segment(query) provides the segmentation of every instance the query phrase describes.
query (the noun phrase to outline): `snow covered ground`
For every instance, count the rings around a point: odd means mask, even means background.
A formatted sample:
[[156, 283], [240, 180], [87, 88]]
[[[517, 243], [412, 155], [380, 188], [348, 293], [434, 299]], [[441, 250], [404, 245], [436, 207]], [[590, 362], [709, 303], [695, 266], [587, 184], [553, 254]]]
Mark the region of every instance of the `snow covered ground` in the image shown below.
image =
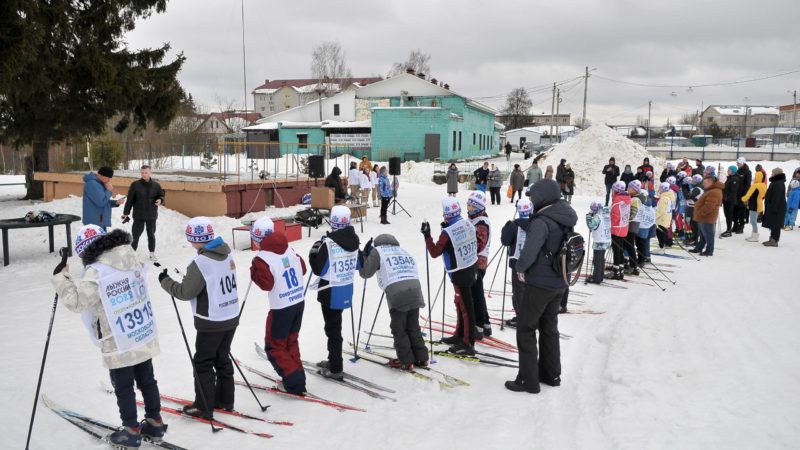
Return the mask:
[[[347, 371], [396, 389], [398, 402], [380, 401], [309, 375], [308, 389], [319, 396], [365, 408], [367, 413], [345, 412], [261, 393], [261, 401], [272, 405], [265, 417], [295, 421], [295, 427], [280, 427], [232, 418], [228, 421], [276, 435], [269, 441], [228, 430], [212, 435], [206, 425], [167, 415], [169, 440], [184, 447], [208, 449], [272, 447], [350, 449], [373, 448], [514, 448], [796, 448], [800, 424], [800, 343], [794, 250], [800, 246], [800, 231], [784, 232], [779, 249], [772, 249], [744, 241], [744, 234], [718, 241], [714, 257], [699, 261], [653, 256], [676, 284], [663, 283], [668, 290], [627, 282], [624, 290], [580, 283], [574, 287], [571, 308], [604, 311], [603, 315], [561, 315], [560, 331], [574, 337], [562, 342], [563, 385], [556, 389], [544, 385], [539, 395], [515, 394], [504, 389], [503, 382], [516, 376], [514, 369], [479, 366], [439, 357], [434, 367], [471, 382], [471, 386], [447, 389], [361, 361], [344, 363]], [[0, 419], [7, 425], [2, 447], [19, 448], [24, 441], [54, 293], [48, 279], [59, 258], [47, 252], [47, 230], [11, 230], [11, 266], [0, 268], [0, 305], [0, 348], [4, 364], [0, 370], [0, 396], [5, 400]], [[114, 398], [101, 390], [100, 383], [109, 379], [96, 348], [90, 343], [79, 316], [59, 307], [56, 315], [42, 392], [65, 406], [114, 423], [118, 422]], [[422, 219], [431, 220], [436, 233], [445, 186], [402, 180], [399, 200], [412, 216], [389, 216], [392, 226], [379, 225], [376, 208], [369, 208], [361, 243], [382, 232], [392, 232], [425, 270], [424, 245], [418, 230]], [[190, 367], [170, 298], [157, 286], [155, 270], [149, 273], [162, 353], [153, 361], [161, 391], [189, 398], [193, 393]], [[271, 373], [273, 369], [253, 352], [253, 342], [262, 342], [267, 305], [265, 293], [252, 289], [231, 352], [240, 359]], [[39, 405], [31, 448], [103, 448], [82, 432]], [[158, 253], [164, 266], [184, 269], [194, 253], [183, 237], [184, 215], [162, 208], [158, 225]], [[321, 311], [310, 291], [300, 341], [303, 359], [320, 360], [326, 356]], [[33, 208], [80, 214], [80, 198], [71, 198], [38, 205], [8, 199], [2, 191], [0, 218], [20, 217]], [[368, 328], [381, 295], [375, 280], [368, 280], [361, 329]], [[513, 206], [506, 198], [501, 206], [490, 206], [496, 250], [501, 224], [513, 216]], [[243, 412], [260, 414], [248, 390], [238, 387], [236, 407]], [[593, 196], [575, 196], [573, 203], [580, 217], [579, 232], [586, 233], [583, 217]], [[214, 217], [215, 226], [227, 241], [238, 220]], [[236, 250], [240, 278], [246, 280], [252, 252]], [[313, 241], [325, 232], [321, 229], [293, 245], [305, 257]], [[440, 259], [430, 261], [432, 292], [443, 277]], [[383, 305], [375, 330], [388, 333], [388, 312]], [[514, 343], [514, 330], [495, 327], [495, 336]], [[189, 304], [178, 304], [184, 324], [192, 324]], [[488, 299], [490, 309], [500, 309], [503, 295], [495, 294]], [[453, 314], [452, 289], [448, 285], [447, 314]], [[73, 257], [69, 266], [74, 274], [80, 273], [80, 262]], [[356, 324], [362, 302], [359, 294], [354, 301]], [[351, 340], [348, 312], [344, 325], [345, 340]], [[487, 289], [497, 267], [495, 263], [486, 276]], [[63, 242], [63, 230], [56, 230], [56, 243]], [[493, 290], [502, 290], [501, 271]], [[268, 384], [254, 375], [248, 374], [249, 381]], [[789, 173], [797, 164], [780, 163]], [[441, 317], [441, 298], [433, 315]], [[244, 295], [246, 283], [239, 283], [239, 295]], [[468, 192], [458, 193], [463, 206]], [[669, 253], [686, 257], [679, 248]], [[120, 226], [116, 209], [113, 223]], [[358, 278], [356, 293], [364, 286]], [[139, 254], [146, 258], [143, 242]], [[193, 340], [191, 325], [186, 334]], [[384, 338], [371, 341], [389, 344]]]

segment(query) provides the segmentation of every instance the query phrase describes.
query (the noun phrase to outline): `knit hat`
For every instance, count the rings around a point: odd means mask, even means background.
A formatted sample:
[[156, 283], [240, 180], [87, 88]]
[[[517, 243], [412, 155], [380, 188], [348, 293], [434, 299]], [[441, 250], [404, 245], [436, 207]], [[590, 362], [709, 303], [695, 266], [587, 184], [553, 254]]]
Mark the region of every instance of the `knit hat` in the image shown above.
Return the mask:
[[330, 218], [330, 223], [333, 230], [338, 230], [350, 226], [351, 212], [349, 208], [345, 206], [341, 205], [337, 205], [331, 209]]
[[670, 170], [674, 170], [675, 168], [674, 164], [672, 162], [668, 162], [666, 165], [667, 169]]
[[272, 221], [269, 217], [264, 216], [255, 221], [251, 226], [250, 233], [251, 240], [259, 243], [266, 237], [274, 232], [274, 225]]
[[779, 167], [777, 167], [772, 170], [772, 174], [773, 176], [781, 174], [783, 174], [783, 170]]
[[595, 199], [590, 205], [590, 211], [594, 213], [596, 213], [600, 211], [603, 207], [603, 203], [599, 199]]
[[668, 182], [662, 182], [659, 187], [659, 192], [666, 192], [670, 190], [670, 188], [671, 184]]
[[740, 157], [737, 159], [737, 163], [740, 164], [746, 164], [746, 162], [747, 162], [745, 157]]
[[529, 199], [525, 198], [518, 201], [516, 207], [520, 218], [528, 218], [533, 211], [533, 204]]
[[800, 180], [794, 179], [790, 182], [790, 188], [792, 189], [796, 189], [800, 187]]
[[715, 166], [712, 166], [710, 165], [705, 167], [703, 174], [707, 176], [716, 176], [716, 170]]
[[190, 219], [187, 223], [185, 230], [186, 239], [191, 243], [206, 243], [212, 241], [214, 238], [214, 230], [210, 220], [206, 217], [201, 216]]
[[476, 208], [478, 212], [485, 210], [486, 204], [486, 197], [484, 192], [478, 191], [474, 191], [469, 194], [469, 196], [467, 201], [467, 205]]
[[617, 193], [621, 193], [626, 191], [626, 185], [624, 181], [616, 181], [612, 186], [612, 190]]
[[738, 169], [736, 165], [732, 165], [728, 167], [728, 170], [735, 174], [737, 173]]
[[687, 177], [683, 179], [683, 184], [687, 185], [691, 185], [693, 181], [692, 177]]
[[107, 166], [104, 166], [100, 168], [99, 169], [97, 173], [102, 176], [109, 178], [113, 178], [114, 172], [112, 168]]
[[673, 185], [676, 184], [677, 181], [675, 177], [674, 176], [670, 176], [668, 177], [667, 177], [666, 181], [669, 185]]
[[686, 177], [687, 175], [685, 171], [679, 171], [677, 175], [678, 179], [682, 179]]
[[633, 189], [637, 194], [642, 191], [642, 185], [640, 181], [638, 180], [632, 180], [628, 185], [628, 189]]
[[445, 219], [451, 219], [461, 215], [461, 210], [460, 206], [458, 202], [455, 198], [451, 197], [447, 197], [442, 200], [442, 205], [443, 215]]
[[702, 183], [703, 177], [702, 175], [698, 174], [697, 174], [692, 177], [692, 181], [694, 184], [698, 184]]
[[93, 224], [89, 224], [82, 227], [77, 234], [74, 245], [74, 249], [77, 256], [82, 257], [88, 246], [98, 238], [106, 234], [105, 230], [98, 226]]

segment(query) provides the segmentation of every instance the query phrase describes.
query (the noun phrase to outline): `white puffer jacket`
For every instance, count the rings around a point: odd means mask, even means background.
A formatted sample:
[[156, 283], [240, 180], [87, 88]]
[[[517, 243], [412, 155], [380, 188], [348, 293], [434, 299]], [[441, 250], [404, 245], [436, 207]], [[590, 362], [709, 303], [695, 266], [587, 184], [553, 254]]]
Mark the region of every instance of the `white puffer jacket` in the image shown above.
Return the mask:
[[[76, 286], [70, 274], [64, 272], [54, 275], [51, 281], [59, 297], [59, 302], [72, 312], [82, 313], [89, 308], [96, 319], [93, 328], [94, 333], [99, 322], [100, 334], [97, 338], [111, 335], [111, 331], [101, 302], [97, 280], [98, 272], [90, 267], [85, 270], [83, 277]], [[123, 353], [117, 353], [116, 345], [113, 339], [106, 339], [101, 342], [101, 351], [103, 355], [103, 363], [106, 368], [113, 369], [132, 366], [148, 360], [158, 355], [160, 351], [157, 337], [141, 348]], [[129, 245], [122, 245], [113, 248], [99, 255], [98, 261], [114, 268], [126, 271], [144, 267], [138, 260], [135, 253]]]

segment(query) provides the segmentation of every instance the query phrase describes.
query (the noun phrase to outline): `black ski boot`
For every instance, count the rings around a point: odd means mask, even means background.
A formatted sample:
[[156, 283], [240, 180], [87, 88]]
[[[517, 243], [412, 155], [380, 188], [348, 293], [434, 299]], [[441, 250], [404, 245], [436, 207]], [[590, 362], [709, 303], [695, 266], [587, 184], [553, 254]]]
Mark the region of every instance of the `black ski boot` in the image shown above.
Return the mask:
[[470, 356], [474, 356], [475, 354], [474, 346], [470, 345], [461, 342], [454, 345], [449, 348], [447, 352], [458, 355]]

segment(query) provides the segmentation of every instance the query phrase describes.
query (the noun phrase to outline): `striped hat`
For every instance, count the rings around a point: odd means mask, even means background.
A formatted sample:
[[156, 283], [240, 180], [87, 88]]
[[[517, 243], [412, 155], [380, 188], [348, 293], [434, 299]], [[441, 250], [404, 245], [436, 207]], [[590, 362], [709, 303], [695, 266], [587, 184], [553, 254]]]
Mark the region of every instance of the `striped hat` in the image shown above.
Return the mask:
[[330, 215], [330, 224], [333, 230], [337, 230], [345, 228], [350, 225], [351, 213], [350, 209], [348, 207], [341, 205], [337, 205], [332, 208]]
[[442, 200], [442, 205], [443, 215], [445, 219], [451, 219], [461, 215], [461, 209], [459, 204], [456, 199], [451, 197], [447, 197]]
[[250, 231], [250, 236], [253, 241], [259, 243], [266, 237], [274, 232], [274, 225], [271, 219], [265, 216], [260, 218], [254, 222], [251, 226]]
[[486, 197], [484, 192], [478, 191], [474, 191], [470, 193], [467, 202], [468, 206], [472, 206], [479, 211], [485, 210], [486, 204]]
[[526, 198], [518, 200], [516, 207], [520, 218], [528, 218], [532, 214], [533, 210], [533, 205], [530, 199]]
[[89, 224], [82, 227], [77, 234], [74, 245], [75, 253], [80, 257], [82, 257], [85, 251], [91, 243], [100, 237], [106, 234], [105, 230], [98, 226], [93, 224]]
[[212, 224], [208, 218], [200, 216], [201, 217], [195, 217], [188, 221], [185, 230], [186, 240], [193, 243], [206, 243], [212, 241], [214, 238], [214, 232]]

